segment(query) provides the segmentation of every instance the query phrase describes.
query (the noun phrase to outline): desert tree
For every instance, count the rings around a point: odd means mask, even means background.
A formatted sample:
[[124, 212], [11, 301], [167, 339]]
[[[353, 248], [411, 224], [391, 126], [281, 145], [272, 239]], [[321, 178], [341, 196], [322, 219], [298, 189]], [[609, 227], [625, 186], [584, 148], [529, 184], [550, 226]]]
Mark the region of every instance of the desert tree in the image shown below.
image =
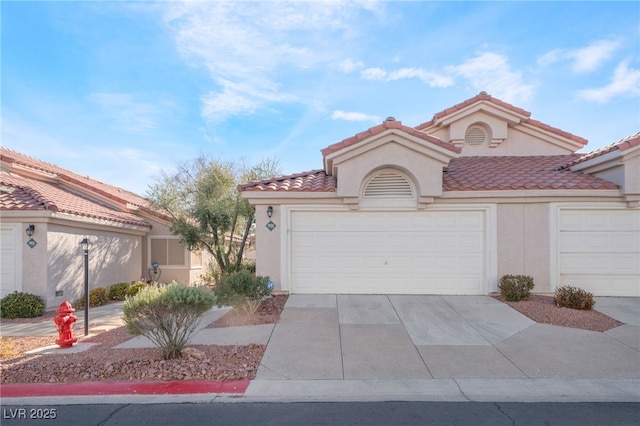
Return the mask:
[[243, 162], [234, 162], [211, 159], [201, 156], [193, 160], [180, 164], [173, 173], [162, 173], [150, 186], [146, 195], [154, 207], [168, 216], [171, 221], [171, 232], [179, 237], [189, 250], [201, 250], [209, 252], [215, 259], [217, 267], [222, 274], [239, 270], [250, 234], [255, 223], [255, 209], [239, 194], [238, 185], [246, 182], [270, 178], [281, 173], [278, 163], [275, 159], [264, 159], [255, 165], [249, 166]]

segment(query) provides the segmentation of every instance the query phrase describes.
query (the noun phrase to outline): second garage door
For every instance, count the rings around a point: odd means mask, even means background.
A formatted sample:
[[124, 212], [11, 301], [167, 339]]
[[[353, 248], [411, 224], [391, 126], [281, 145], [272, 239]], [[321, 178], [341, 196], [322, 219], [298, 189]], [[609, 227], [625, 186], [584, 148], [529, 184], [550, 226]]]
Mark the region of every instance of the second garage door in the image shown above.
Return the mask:
[[428, 212], [291, 212], [291, 292], [296, 293], [383, 294], [485, 294], [485, 223], [483, 211], [440, 211]]
[[591, 210], [563, 209], [560, 213], [559, 246], [559, 256], [560, 284], [580, 287], [598, 296], [640, 296], [640, 210]]

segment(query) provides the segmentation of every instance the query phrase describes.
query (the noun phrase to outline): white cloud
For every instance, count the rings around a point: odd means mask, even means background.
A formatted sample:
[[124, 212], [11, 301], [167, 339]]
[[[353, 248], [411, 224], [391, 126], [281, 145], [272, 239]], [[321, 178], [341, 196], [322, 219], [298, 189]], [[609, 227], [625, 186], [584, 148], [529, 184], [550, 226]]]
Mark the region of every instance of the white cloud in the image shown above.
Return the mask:
[[[181, 55], [194, 66], [205, 66], [217, 88], [213, 91], [202, 96], [202, 113], [207, 119], [222, 120], [232, 115], [250, 113], [283, 102], [305, 102], [305, 95], [296, 93], [287, 80], [292, 70], [313, 70], [327, 64], [335, 64], [345, 57], [344, 50], [327, 48], [327, 43], [333, 40], [346, 38], [358, 30], [352, 21], [358, 21], [358, 14], [371, 9], [366, 3], [350, 2], [203, 2], [168, 3], [164, 19]], [[362, 62], [349, 60], [340, 64], [342, 71], [349, 72], [363, 66]], [[380, 6], [376, 6], [369, 15], [378, 15]]]
[[572, 67], [574, 71], [579, 73], [592, 71], [598, 68], [600, 64], [609, 59], [618, 48], [620, 47], [621, 43], [619, 40], [602, 40], [595, 42], [584, 48], [576, 50], [571, 52], [571, 55], [574, 60]]
[[617, 39], [603, 39], [591, 43], [585, 47], [578, 49], [555, 49], [550, 51], [538, 58], [538, 64], [542, 66], [547, 66], [564, 60], [569, 61], [572, 71], [576, 73], [584, 73], [593, 71], [600, 67], [604, 62], [610, 59], [613, 55], [622, 45], [621, 40]]
[[417, 78], [430, 87], [436, 87], [443, 88], [448, 87], [454, 84], [454, 81], [452, 77], [445, 75], [427, 71], [419, 68], [404, 68], [391, 72], [388, 77], [390, 81], [408, 78]]
[[389, 72], [383, 69], [375, 67], [377, 68], [368, 68], [361, 71], [361, 76], [363, 79], [377, 81], [394, 81], [404, 79], [417, 78], [430, 87], [438, 87], [442, 88], [451, 86], [455, 81], [449, 76], [432, 72], [419, 68], [403, 68]]
[[128, 93], [93, 93], [88, 96], [89, 100], [97, 104], [105, 115], [118, 127], [128, 131], [141, 132], [157, 129], [162, 116], [166, 115], [172, 107], [171, 103], [167, 101], [146, 102], [139, 99], [136, 95]]
[[332, 119], [335, 120], [358, 121], [370, 121], [375, 123], [382, 122], [380, 117], [359, 112], [349, 112], [337, 110], [332, 113]]
[[525, 83], [522, 73], [517, 71], [513, 71], [510, 66], [506, 57], [495, 53], [483, 53], [457, 66], [453, 66], [446, 68], [451, 72], [464, 78], [478, 91], [486, 91], [492, 95], [510, 103], [528, 101], [533, 95], [535, 85]]
[[368, 68], [361, 71], [361, 77], [364, 79], [377, 81], [386, 79], [388, 73], [384, 70], [380, 68]]
[[578, 92], [578, 96], [583, 99], [600, 103], [605, 103], [618, 96], [636, 96], [640, 95], [640, 69], [629, 68], [627, 61], [622, 61], [615, 70], [612, 80], [609, 84], [600, 88], [582, 90]]
[[252, 100], [238, 92], [225, 88], [222, 93], [214, 92], [209, 92], [201, 97], [202, 105], [201, 112], [203, 117], [209, 120], [216, 121], [222, 121], [228, 117], [239, 114], [253, 114], [259, 105], [258, 101]]
[[363, 62], [359, 60], [353, 60], [349, 58], [340, 62], [339, 67], [339, 69], [345, 73], [350, 73], [364, 66]]

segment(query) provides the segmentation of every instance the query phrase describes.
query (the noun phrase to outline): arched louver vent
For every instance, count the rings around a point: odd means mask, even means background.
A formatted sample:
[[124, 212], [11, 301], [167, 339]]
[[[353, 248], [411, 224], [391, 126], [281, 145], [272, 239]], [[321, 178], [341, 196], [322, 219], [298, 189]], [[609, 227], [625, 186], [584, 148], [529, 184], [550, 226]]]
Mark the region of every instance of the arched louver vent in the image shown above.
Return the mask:
[[486, 139], [486, 132], [482, 127], [478, 126], [473, 126], [468, 129], [465, 136], [465, 140], [467, 144], [474, 146], [482, 145]]
[[367, 198], [409, 198], [413, 196], [413, 191], [410, 183], [405, 177], [397, 173], [389, 171], [385, 171], [378, 174], [368, 182], [363, 195]]

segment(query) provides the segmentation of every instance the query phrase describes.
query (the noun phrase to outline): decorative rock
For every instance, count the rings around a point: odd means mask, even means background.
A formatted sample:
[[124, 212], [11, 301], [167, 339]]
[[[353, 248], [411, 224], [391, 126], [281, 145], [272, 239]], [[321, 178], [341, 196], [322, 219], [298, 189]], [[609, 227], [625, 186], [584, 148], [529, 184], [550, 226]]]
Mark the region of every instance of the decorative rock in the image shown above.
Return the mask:
[[194, 358], [199, 360], [203, 360], [205, 357], [205, 353], [201, 351], [194, 348], [189, 347], [182, 350], [182, 354], [188, 357]]

